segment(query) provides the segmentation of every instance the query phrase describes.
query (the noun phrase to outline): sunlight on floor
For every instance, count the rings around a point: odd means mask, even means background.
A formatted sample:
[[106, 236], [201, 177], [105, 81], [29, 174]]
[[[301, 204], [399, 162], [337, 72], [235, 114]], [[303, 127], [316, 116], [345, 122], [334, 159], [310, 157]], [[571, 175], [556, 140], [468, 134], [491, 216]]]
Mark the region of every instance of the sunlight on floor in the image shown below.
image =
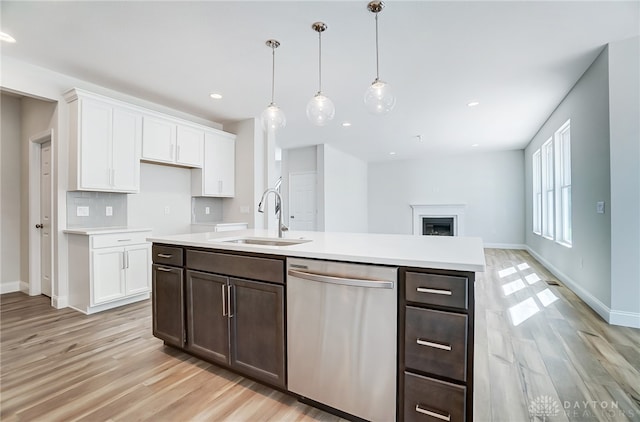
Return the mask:
[[[558, 297], [548, 288], [539, 292], [509, 308], [509, 314], [513, 325], [517, 326], [558, 300]], [[501, 278], [520, 272], [530, 287], [542, 280], [535, 271], [524, 275], [525, 270], [532, 268], [526, 263], [522, 263], [499, 271], [498, 273]], [[502, 289], [505, 297], [527, 288], [521, 277], [515, 280], [508, 282], [502, 285]], [[529, 288], [534, 290], [534, 287]], [[538, 305], [541, 304], [543, 308]]]
[[502, 270], [499, 271], [498, 274], [500, 278], [503, 278], [509, 275], [516, 273], [516, 269], [513, 267], [509, 267], [509, 268]]
[[516, 279], [518, 280], [508, 283], [504, 284], [502, 287], [505, 296], [508, 296], [526, 287], [525, 286], [525, 285], [521, 279]]

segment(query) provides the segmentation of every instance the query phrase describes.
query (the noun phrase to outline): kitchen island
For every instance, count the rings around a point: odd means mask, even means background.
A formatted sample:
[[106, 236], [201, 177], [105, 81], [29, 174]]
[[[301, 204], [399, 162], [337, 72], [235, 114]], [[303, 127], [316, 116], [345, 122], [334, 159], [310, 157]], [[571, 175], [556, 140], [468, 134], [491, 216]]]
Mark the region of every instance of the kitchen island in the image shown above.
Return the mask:
[[302, 400], [349, 418], [369, 420], [472, 420], [473, 402], [473, 327], [475, 272], [484, 271], [485, 262], [482, 241], [478, 238], [314, 232], [288, 232], [283, 240], [264, 229], [217, 233], [212, 232], [147, 238], [153, 243], [153, 334], [170, 345], [297, 396]]

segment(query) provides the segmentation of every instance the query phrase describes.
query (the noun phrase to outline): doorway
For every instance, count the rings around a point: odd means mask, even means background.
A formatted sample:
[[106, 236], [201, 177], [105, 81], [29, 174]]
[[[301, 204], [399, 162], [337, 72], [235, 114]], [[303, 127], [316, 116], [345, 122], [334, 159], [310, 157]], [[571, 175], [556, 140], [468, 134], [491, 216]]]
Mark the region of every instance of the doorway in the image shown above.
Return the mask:
[[29, 163], [29, 296], [42, 294], [53, 298], [53, 278], [52, 261], [53, 244], [52, 191], [53, 155], [52, 150], [53, 130], [51, 129], [30, 137]]
[[317, 177], [316, 172], [302, 172], [298, 173], [289, 173], [289, 226], [290, 230], [300, 230], [313, 231], [317, 230], [317, 196], [316, 181]]

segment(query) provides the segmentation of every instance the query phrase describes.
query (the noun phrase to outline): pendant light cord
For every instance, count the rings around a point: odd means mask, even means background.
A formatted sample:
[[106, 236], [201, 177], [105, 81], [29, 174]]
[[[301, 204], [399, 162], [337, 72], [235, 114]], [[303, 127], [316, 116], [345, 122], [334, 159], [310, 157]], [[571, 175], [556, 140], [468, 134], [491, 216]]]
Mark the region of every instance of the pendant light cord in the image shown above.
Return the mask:
[[321, 87], [321, 80], [322, 82], [321, 73], [321, 60], [322, 56], [321, 49], [321, 32], [318, 32], [319, 40], [319, 88], [318, 92], [319, 94], [322, 92]]
[[272, 91], [271, 102], [272, 106], [274, 104], [275, 76], [275, 47], [276, 46], [272, 45]]
[[376, 81], [380, 80], [379, 79], [379, 55], [378, 34], [378, 12], [376, 12], [375, 15], [375, 26], [376, 32], [375, 30], [376, 36], [375, 40], [376, 44]]

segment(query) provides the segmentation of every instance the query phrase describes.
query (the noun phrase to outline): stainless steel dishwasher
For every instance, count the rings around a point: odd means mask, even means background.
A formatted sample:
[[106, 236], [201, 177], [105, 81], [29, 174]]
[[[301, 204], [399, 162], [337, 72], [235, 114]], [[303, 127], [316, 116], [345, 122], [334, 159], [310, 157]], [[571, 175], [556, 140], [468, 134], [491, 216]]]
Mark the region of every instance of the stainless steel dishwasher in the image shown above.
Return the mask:
[[397, 268], [380, 266], [294, 258], [288, 258], [287, 263], [287, 317], [288, 389], [296, 394], [370, 421], [394, 421], [396, 417], [397, 327]]

